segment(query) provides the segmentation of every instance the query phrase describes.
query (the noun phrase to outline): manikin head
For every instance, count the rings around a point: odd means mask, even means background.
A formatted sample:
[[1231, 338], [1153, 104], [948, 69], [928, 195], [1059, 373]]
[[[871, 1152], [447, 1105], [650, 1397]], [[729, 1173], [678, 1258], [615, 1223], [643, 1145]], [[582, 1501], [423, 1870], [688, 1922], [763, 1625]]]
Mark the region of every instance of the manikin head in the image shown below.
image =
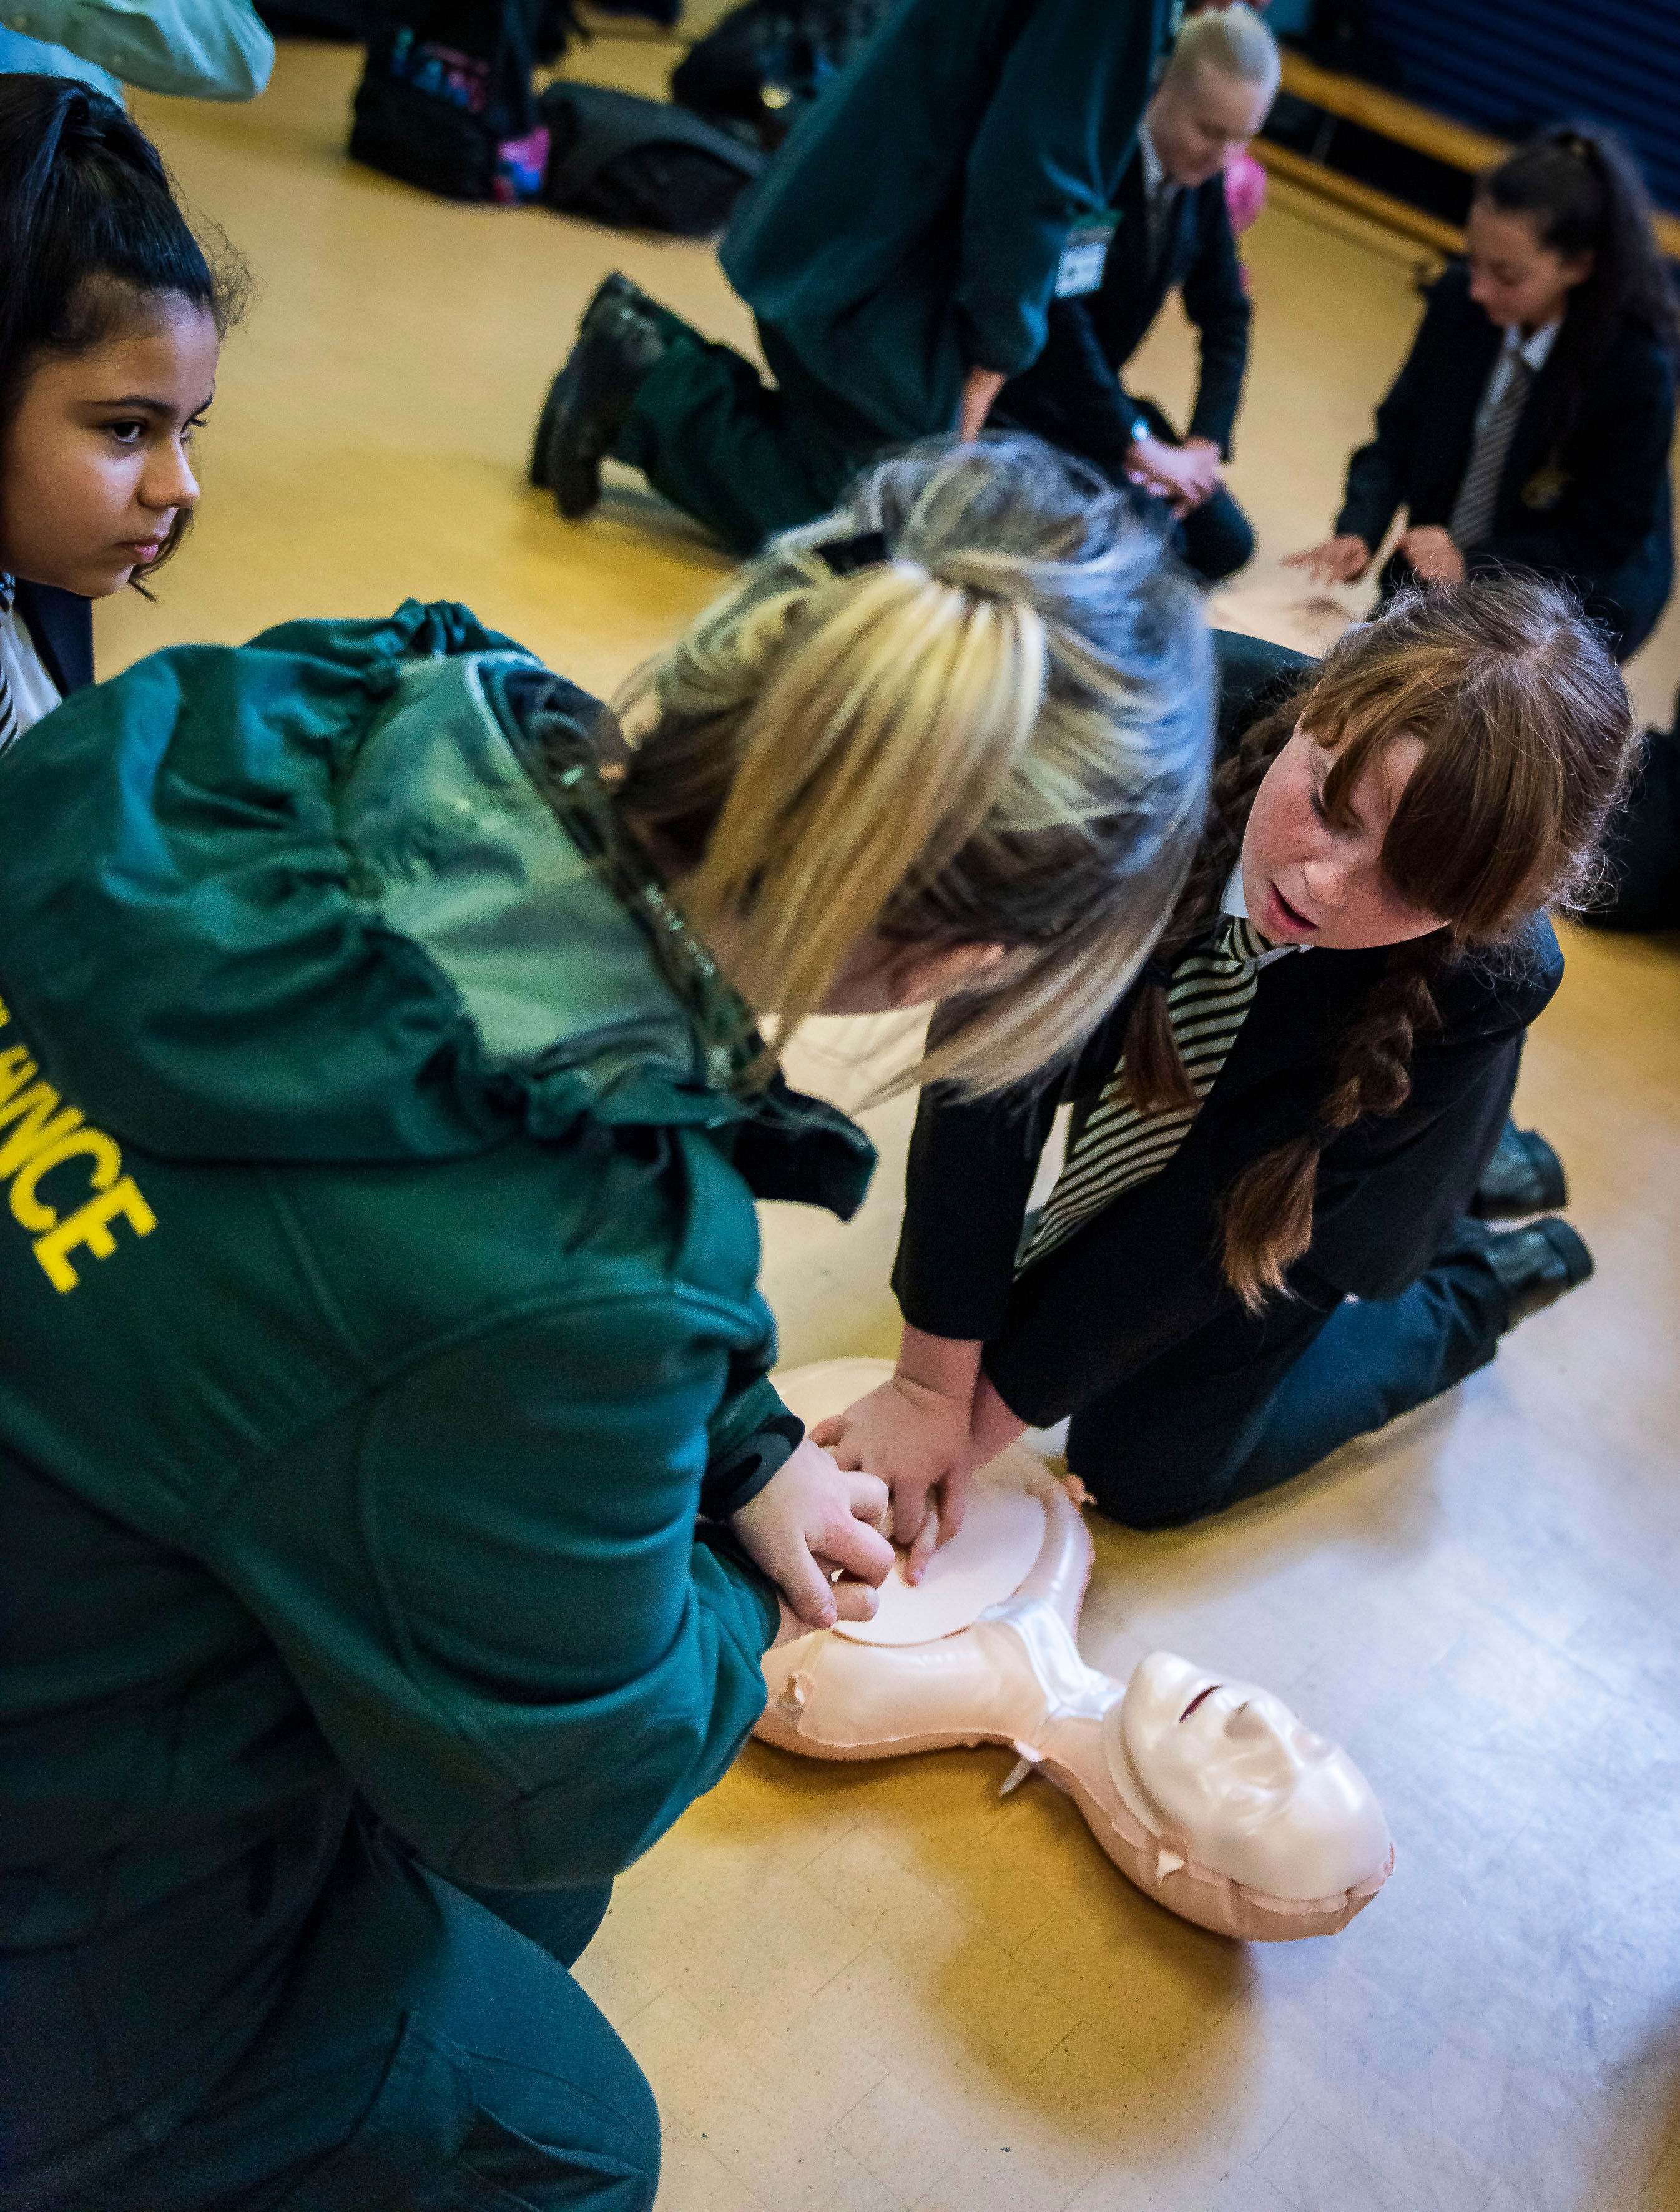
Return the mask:
[[1387, 1826], [1368, 1781], [1343, 1751], [1313, 1733], [1280, 1698], [1255, 1685], [1222, 1678], [1169, 1653], [1156, 1652], [1141, 1662], [1105, 1723], [1105, 1746], [1116, 1787], [1132, 1811], [1167, 1847], [1253, 1890], [1294, 1901], [1334, 1897], [1382, 1874], [1392, 1850]]
[[1168, 179], [1181, 187], [1196, 188], [1217, 175], [1228, 158], [1243, 151], [1265, 122], [1278, 88], [1280, 63], [1276, 42], [1257, 14], [1240, 0], [1236, 5], [1193, 16], [1184, 25], [1166, 76], [1147, 109], [1144, 126]]

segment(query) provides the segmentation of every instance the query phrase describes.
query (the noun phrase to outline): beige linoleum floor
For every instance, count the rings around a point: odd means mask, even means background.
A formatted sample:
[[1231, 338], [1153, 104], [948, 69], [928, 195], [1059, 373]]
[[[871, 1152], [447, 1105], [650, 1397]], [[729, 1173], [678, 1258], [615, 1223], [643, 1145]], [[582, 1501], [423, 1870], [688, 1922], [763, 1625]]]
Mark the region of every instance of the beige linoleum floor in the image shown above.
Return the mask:
[[[997, 1797], [1009, 1760], [987, 1752], [834, 1770], [755, 1748], [628, 1877], [579, 1972], [649, 2071], [666, 2120], [663, 2212], [1648, 2212], [1680, 2206], [1680, 944], [1568, 933], [1569, 976], [1532, 1038], [1519, 1105], [1563, 1151], [1598, 1278], [1520, 1331], [1471, 1384], [1276, 1496], [1199, 1530], [1142, 1539], [1101, 1524], [1083, 1640], [1088, 1659], [1119, 1674], [1158, 1644], [1268, 1683], [1347, 1744], [1378, 1784], [1398, 1843], [1398, 1872], [1367, 1914], [1334, 1942], [1244, 1949], [1173, 1921], [1129, 1889], [1052, 1790]], [[586, 684], [606, 690], [711, 594], [725, 562], [628, 481], [585, 529], [565, 526], [522, 480], [529, 428], [585, 299], [616, 264], [719, 335], [741, 343], [749, 325], [705, 246], [626, 237], [549, 216], [446, 206], [343, 162], [351, 54], [288, 47], [265, 99], [246, 110], [138, 100], [193, 202], [246, 248], [263, 287], [249, 324], [229, 345], [204, 458], [203, 523], [153, 609], [130, 599], [100, 611], [102, 671], [178, 639], [236, 640], [291, 616], [384, 613], [407, 594], [459, 598]], [[1417, 316], [1406, 258], [1276, 204], [1247, 240], [1258, 322], [1234, 485], [1259, 526], [1261, 557], [1223, 605], [1230, 619], [1301, 635], [1317, 621], [1277, 561], [1328, 528], [1343, 465]], [[909, 1109], [901, 1102], [870, 1115], [884, 1158], [873, 1198], [852, 1225], [767, 1207], [766, 1279], [791, 1360], [892, 1349], [896, 1318], [887, 1286]], [[656, 90], [670, 50], [615, 39], [579, 57], [576, 73]], [[1680, 667], [1680, 617], [1673, 615], [1632, 672], [1648, 719], [1665, 720]], [[858, 1039], [840, 1034], [800, 1054], [804, 1080], [855, 1094]], [[1140, 385], [1182, 405], [1191, 354], [1168, 318]]]

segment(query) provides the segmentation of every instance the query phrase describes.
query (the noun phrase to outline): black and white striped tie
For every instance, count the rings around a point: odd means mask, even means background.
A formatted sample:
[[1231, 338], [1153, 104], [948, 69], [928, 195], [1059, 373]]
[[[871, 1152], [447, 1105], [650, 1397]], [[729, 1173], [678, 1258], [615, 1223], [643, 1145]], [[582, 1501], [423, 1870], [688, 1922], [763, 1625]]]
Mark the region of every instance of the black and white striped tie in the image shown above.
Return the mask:
[[[0, 656], [0, 751], [3, 751], [18, 734], [18, 717], [3, 656]], [[0, 622], [11, 617], [15, 595], [16, 577], [8, 574], [0, 574]]]
[[1133, 1105], [1124, 1085], [1124, 1058], [1083, 1127], [1019, 1261], [1017, 1273], [1045, 1257], [1123, 1192], [1161, 1172], [1177, 1151], [1224, 1063], [1253, 1001], [1262, 956], [1276, 949], [1244, 917], [1227, 915], [1207, 939], [1181, 956], [1174, 967], [1167, 1000], [1172, 1030], [1196, 1097], [1196, 1104], [1143, 1115]]
[[1531, 387], [1533, 373], [1519, 355], [1513, 355], [1507, 382], [1476, 436], [1470, 459], [1447, 524], [1448, 536], [1461, 551], [1483, 543], [1492, 532], [1501, 480], [1514, 434]]

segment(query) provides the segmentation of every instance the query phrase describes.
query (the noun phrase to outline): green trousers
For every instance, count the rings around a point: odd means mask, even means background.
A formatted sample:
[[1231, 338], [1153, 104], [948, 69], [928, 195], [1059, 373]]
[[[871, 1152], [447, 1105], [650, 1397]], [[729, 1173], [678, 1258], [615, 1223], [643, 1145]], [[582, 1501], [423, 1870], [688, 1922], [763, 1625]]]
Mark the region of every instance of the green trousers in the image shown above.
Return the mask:
[[77, 2191], [64, 2212], [500, 2212], [514, 2206], [553, 2212], [651, 2212], [659, 2171], [659, 2127], [652, 2093], [623, 2044], [566, 1970], [604, 1915], [610, 1885], [567, 1892], [468, 1892], [428, 1872], [375, 1823], [355, 1820], [273, 2016], [197, 2113], [131, 2166]]
[[614, 458], [640, 469], [656, 490], [707, 527], [734, 551], [750, 556], [772, 535], [826, 514], [838, 503], [853, 477], [890, 442], [879, 428], [812, 377], [773, 325], [760, 324], [760, 337], [776, 383], [767, 386], [757, 367], [726, 346], [710, 342], [667, 312], [668, 350], [646, 377], [612, 449]]

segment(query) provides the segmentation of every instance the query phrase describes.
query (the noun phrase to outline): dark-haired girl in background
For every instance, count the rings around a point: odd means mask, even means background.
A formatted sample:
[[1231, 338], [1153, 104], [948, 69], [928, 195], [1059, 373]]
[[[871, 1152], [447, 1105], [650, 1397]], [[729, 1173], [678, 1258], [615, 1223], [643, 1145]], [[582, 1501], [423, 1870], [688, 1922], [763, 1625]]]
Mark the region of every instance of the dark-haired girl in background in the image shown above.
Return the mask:
[[[1580, 896], [1634, 748], [1629, 699], [1603, 641], [1558, 586], [1510, 576], [1406, 596], [1314, 665], [1280, 647], [1221, 634], [1221, 757], [1201, 850], [1153, 960], [1058, 1079], [987, 1102], [925, 1091], [911, 1147], [906, 1220], [893, 1281], [907, 1323], [897, 1374], [814, 1437], [841, 1461], [889, 1481], [897, 1540], [914, 1542], [910, 1572], [959, 1522], [968, 1476], [1027, 1426], [1070, 1418], [1067, 1461], [1106, 1512], [1137, 1528], [1184, 1522], [1276, 1486], [1491, 1360], [1501, 1334], [1591, 1273], [1587, 1248], [1561, 1219], [1497, 1233], [1465, 1216], [1507, 1111], [1525, 1030], [1556, 992], [1563, 965], [1544, 908]], [[1075, 1107], [1066, 1165], [1040, 1215], [1022, 1234], [1039, 1156], [1060, 1102]]]
[[1382, 576], [1385, 597], [1409, 581], [1451, 582], [1499, 567], [1519, 567], [1572, 583], [1625, 660], [1652, 632], [1672, 586], [1673, 561], [1668, 467], [1680, 333], [1675, 296], [1653, 232], [1648, 200], [1633, 160], [1609, 132], [1568, 127], [1523, 147], [1478, 180], [1466, 227], [1466, 261], [1452, 264], [1433, 289], [1424, 320], [1404, 368], [1377, 412], [1377, 438], [1353, 455], [1335, 537], [1294, 559], [1321, 580], [1354, 580], [1364, 574], [1399, 507], [1408, 524]]
[[24, 74], [0, 76], [0, 750], [74, 690], [93, 683], [91, 602], [155, 572], [179, 546], [199, 495], [187, 451], [212, 398], [221, 338], [238, 307], [242, 276], [236, 264], [215, 270], [185, 222], [156, 151], [120, 107], [76, 81]]

